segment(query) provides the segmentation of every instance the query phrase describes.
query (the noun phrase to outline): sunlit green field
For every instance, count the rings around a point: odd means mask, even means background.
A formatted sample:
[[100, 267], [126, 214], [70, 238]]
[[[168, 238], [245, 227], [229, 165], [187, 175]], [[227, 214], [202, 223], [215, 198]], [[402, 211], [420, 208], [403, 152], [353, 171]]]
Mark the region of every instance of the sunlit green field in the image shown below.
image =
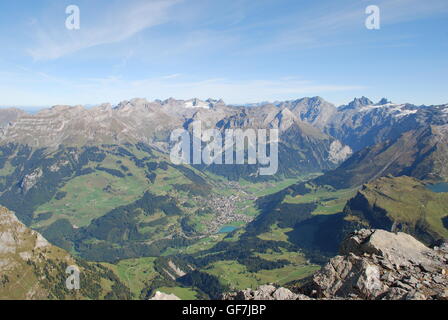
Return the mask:
[[283, 202], [291, 204], [316, 203], [318, 207], [311, 214], [318, 215], [334, 214], [342, 211], [345, 206], [346, 202], [353, 197], [356, 193], [358, 189], [348, 189], [336, 190], [334, 191], [321, 188], [320, 189], [314, 190], [304, 195], [299, 195], [293, 196], [289, 195], [285, 196]]
[[153, 279], [156, 275], [156, 271], [154, 269], [154, 262], [156, 258], [149, 257], [145, 258], [130, 259], [119, 261], [116, 265], [110, 264], [106, 264], [107, 266], [112, 268], [118, 276], [122, 282], [128, 286], [135, 299], [139, 299], [141, 291], [149, 281]]
[[271, 270], [262, 270], [256, 273], [248, 272], [245, 266], [235, 261], [229, 260], [216, 262], [204, 270], [206, 272], [217, 277], [225, 285], [226, 285], [233, 290], [245, 289], [250, 288], [255, 289], [261, 285], [269, 283], [274, 283], [279, 285], [283, 285], [289, 282], [307, 277], [308, 276], [320, 268], [319, 266], [307, 264], [299, 264], [293, 263], [284, 267]]
[[290, 228], [280, 228], [276, 225], [272, 225], [270, 231], [262, 234], [258, 235], [258, 238], [268, 241], [288, 241], [288, 237], [286, 233], [291, 231], [294, 229]]
[[[143, 195], [147, 188], [146, 182], [134, 176], [121, 178], [115, 177], [103, 172], [96, 172], [88, 175], [76, 177], [68, 182], [60, 191], [66, 192], [66, 196], [58, 201], [55, 197], [49, 202], [39, 206], [35, 212], [36, 217], [42, 213], [49, 212], [53, 213], [52, 219], [45, 221], [45, 225], [51, 224], [57, 219], [64, 218], [68, 219], [73, 225], [80, 227], [88, 225], [92, 220], [101, 216], [113, 209], [119, 206], [131, 203]], [[42, 226], [43, 224], [37, 225]]]

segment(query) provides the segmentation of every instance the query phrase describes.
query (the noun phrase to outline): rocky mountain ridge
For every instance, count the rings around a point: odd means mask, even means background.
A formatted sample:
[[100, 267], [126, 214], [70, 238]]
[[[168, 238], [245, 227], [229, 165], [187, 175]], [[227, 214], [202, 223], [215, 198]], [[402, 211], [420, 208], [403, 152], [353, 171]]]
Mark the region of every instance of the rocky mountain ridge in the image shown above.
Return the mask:
[[[197, 99], [185, 100], [168, 99], [164, 101], [156, 100], [151, 102], [144, 99], [133, 99], [129, 101], [124, 101], [115, 106], [104, 104], [91, 108], [85, 108], [81, 106], [55, 106], [51, 108], [42, 110], [36, 114], [23, 114], [4, 127], [1, 133], [0, 141], [21, 143], [39, 147], [56, 147], [61, 144], [68, 145], [133, 142], [143, 142], [155, 145], [159, 142], [165, 142], [169, 139], [169, 135], [172, 130], [178, 128], [183, 128], [186, 123], [196, 120], [202, 120], [205, 126], [216, 126], [218, 122], [228, 117], [239, 114], [242, 108], [226, 106], [222, 101], [207, 100], [203, 101]], [[7, 118], [6, 110], [0, 110], [0, 119]]]
[[[318, 96], [288, 101], [269, 103], [260, 103], [255, 107], [226, 105], [224, 101], [210, 99], [203, 101], [198, 99], [182, 100], [173, 99], [149, 101], [142, 99], [134, 99], [122, 102], [115, 106], [105, 104], [90, 108], [79, 106], [57, 106], [42, 110], [36, 114], [19, 113], [0, 108], [0, 145], [21, 144], [37, 149], [42, 148], [54, 150], [61, 146], [97, 146], [104, 144], [144, 143], [164, 153], [168, 153], [172, 144], [169, 137], [173, 130], [181, 128], [191, 129], [192, 121], [201, 121], [204, 128], [216, 128], [222, 132], [227, 129], [267, 129], [278, 128], [280, 132], [280, 174], [291, 174], [291, 171], [305, 173], [333, 169], [349, 157], [353, 151], [362, 151], [367, 147], [373, 147], [379, 144], [395, 143], [404, 133], [421, 131], [424, 126], [442, 127], [448, 123], [447, 105], [418, 107], [410, 104], [395, 104], [385, 99], [375, 103], [365, 97], [357, 98], [345, 106], [337, 107]], [[246, 176], [256, 175], [256, 170], [244, 170]], [[215, 173], [222, 174], [222, 168], [211, 168]], [[443, 141], [445, 129], [441, 137]]]
[[256, 107], [228, 105], [223, 101], [210, 99], [203, 101], [199, 99], [181, 100], [172, 99], [149, 101], [138, 98], [121, 102], [115, 106], [104, 104], [90, 108], [79, 106], [55, 106], [32, 115], [17, 109], [0, 109], [0, 125], [3, 129], [0, 135], [0, 141], [20, 141], [29, 145], [48, 146], [56, 146], [61, 143], [72, 144], [101, 142], [106, 143], [126, 141], [131, 142], [138, 141], [157, 144], [156, 133], [159, 138], [166, 131], [181, 127], [192, 120], [201, 120], [211, 127], [221, 127], [236, 117], [241, 120], [233, 125], [255, 123], [269, 129], [272, 121], [286, 109], [301, 122], [307, 123], [356, 150], [403, 133], [430, 119], [435, 119], [434, 114], [437, 114], [437, 121], [446, 123], [448, 115], [446, 105], [438, 106], [417, 106], [409, 104], [395, 104], [384, 98], [376, 104], [366, 97], [355, 99], [347, 105], [338, 107], [320, 97], [306, 97], [300, 99], [270, 103], [258, 103]]
[[[124, 101], [115, 106], [105, 104], [88, 109], [81, 106], [57, 106], [42, 110], [36, 114], [24, 114], [0, 128], [0, 145], [19, 144], [35, 149], [45, 149], [51, 152], [62, 146], [69, 147], [134, 144], [143, 143], [156, 150], [168, 154], [173, 143], [170, 139], [171, 133], [176, 129], [184, 128], [192, 131], [192, 122], [200, 121], [204, 129], [218, 129], [223, 135], [226, 129], [279, 129], [280, 140], [279, 153], [279, 173], [283, 175], [301, 173], [317, 172], [334, 168], [352, 153], [351, 148], [322, 131], [317, 124], [323, 109], [317, 112], [314, 123], [310, 118], [302, 118], [301, 114], [306, 105], [315, 106], [329, 106], [322, 99], [306, 100], [292, 106], [277, 106], [269, 104], [254, 108], [229, 106], [220, 100], [212, 100], [202, 101], [198, 99], [184, 100], [169, 99], [164, 101], [157, 100], [150, 102], [144, 99], [135, 99], [128, 101]], [[211, 168], [212, 171], [229, 176], [231, 171], [239, 169], [232, 166], [227, 168]], [[237, 174], [236, 179], [242, 176], [257, 176], [257, 166]], [[3, 117], [0, 109], [0, 122]]]

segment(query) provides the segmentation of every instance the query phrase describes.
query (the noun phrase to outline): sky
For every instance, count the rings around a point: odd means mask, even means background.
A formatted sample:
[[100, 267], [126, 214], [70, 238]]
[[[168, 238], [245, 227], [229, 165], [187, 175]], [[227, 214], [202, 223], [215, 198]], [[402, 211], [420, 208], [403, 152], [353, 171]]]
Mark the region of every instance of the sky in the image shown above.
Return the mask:
[[[113, 104], [134, 98], [163, 99], [215, 98], [234, 104], [296, 99], [306, 96], [319, 96], [338, 105], [345, 104], [355, 97], [366, 96], [375, 101], [385, 97], [397, 103], [432, 104], [448, 103], [448, 1], [443, 0], [244, 0], [30, 0], [1, 0], [0, 6], [0, 106], [30, 107], [59, 105], [93, 105], [108, 102]], [[366, 7], [376, 5], [379, 9], [379, 29], [367, 29]], [[66, 10], [70, 4], [79, 7], [80, 29], [71, 30], [66, 27], [66, 20], [72, 21]]]

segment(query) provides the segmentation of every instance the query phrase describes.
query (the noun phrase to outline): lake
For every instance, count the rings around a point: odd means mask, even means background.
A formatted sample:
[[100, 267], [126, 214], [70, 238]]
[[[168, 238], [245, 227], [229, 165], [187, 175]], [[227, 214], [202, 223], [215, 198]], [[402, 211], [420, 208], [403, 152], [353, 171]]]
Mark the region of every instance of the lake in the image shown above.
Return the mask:
[[428, 189], [432, 191], [437, 193], [448, 192], [448, 183], [444, 182], [442, 183], [435, 184], [431, 185], [428, 185], [427, 188]]
[[229, 233], [239, 228], [232, 226], [225, 226], [223, 227], [219, 230], [219, 233]]

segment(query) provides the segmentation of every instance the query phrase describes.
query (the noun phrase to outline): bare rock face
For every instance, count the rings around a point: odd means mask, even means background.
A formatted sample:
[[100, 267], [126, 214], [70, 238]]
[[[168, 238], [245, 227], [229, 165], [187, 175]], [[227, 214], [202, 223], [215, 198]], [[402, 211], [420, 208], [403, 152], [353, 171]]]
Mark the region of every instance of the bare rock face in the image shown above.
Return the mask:
[[351, 234], [341, 245], [341, 255], [334, 257], [299, 290], [311, 297], [325, 299], [341, 298], [348, 299], [385, 299], [389, 300], [406, 299], [416, 299], [420, 300], [433, 299], [448, 299], [448, 260], [445, 252], [439, 248], [435, 249], [430, 249], [410, 235], [403, 233], [392, 233], [382, 230], [368, 230], [364, 229]]
[[408, 234], [400, 232], [395, 234], [382, 230], [371, 230], [363, 229], [352, 235], [341, 244], [341, 254], [346, 255], [352, 253], [357, 255], [370, 254], [374, 254], [388, 259], [393, 265], [398, 267], [409, 266], [413, 264], [432, 264], [431, 254], [433, 250], [429, 248]]
[[254, 290], [250, 289], [243, 290], [236, 292], [223, 294], [222, 299], [224, 300], [310, 300], [310, 298], [304, 295], [294, 293], [288, 289], [282, 287], [278, 288], [273, 285], [261, 285], [258, 289]]
[[234, 300], [295, 300], [318, 299], [338, 300], [342, 299], [363, 300], [448, 300], [448, 248], [444, 242], [433, 249], [429, 248], [408, 234], [402, 233], [393, 233], [381, 230], [362, 229], [348, 236], [341, 244], [340, 255], [333, 258], [319, 271], [306, 280], [302, 286], [291, 291], [285, 288], [278, 288], [272, 285], [262, 286], [256, 290], [249, 289], [223, 295], [223, 299]]
[[12, 212], [3, 207], [0, 207], [0, 260], [9, 258], [8, 254], [12, 254], [21, 253], [26, 256], [32, 252], [30, 251], [40, 248], [50, 247], [50, 245], [39, 233], [27, 228], [24, 224], [20, 222]]
[[20, 186], [23, 192], [24, 193], [28, 192], [31, 188], [35, 186], [39, 179], [43, 174], [43, 172], [41, 168], [37, 168], [37, 169], [28, 175], [25, 176], [21, 182]]
[[342, 144], [339, 140], [336, 140], [331, 143], [329, 153], [329, 160], [334, 163], [340, 163], [347, 159], [353, 153], [350, 147]]
[[148, 300], [182, 300], [175, 295], [173, 294], [168, 294], [158, 291], [157, 291], [154, 296], [150, 299]]

